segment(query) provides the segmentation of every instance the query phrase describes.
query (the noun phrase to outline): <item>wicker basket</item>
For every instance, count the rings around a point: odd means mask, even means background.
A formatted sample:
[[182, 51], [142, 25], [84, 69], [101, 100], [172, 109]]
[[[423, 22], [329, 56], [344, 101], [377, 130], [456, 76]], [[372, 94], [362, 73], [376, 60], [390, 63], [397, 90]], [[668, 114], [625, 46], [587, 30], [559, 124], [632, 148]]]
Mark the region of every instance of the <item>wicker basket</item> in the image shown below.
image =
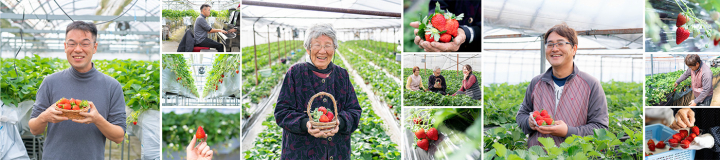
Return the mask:
[[[81, 112], [85, 112], [87, 113], [90, 107], [89, 106], [79, 110], [69, 110], [61, 108], [56, 108], [56, 110], [60, 111], [63, 113], [58, 116], [65, 117], [66, 117], [71, 120], [73, 119], [77, 120], [79, 119], [83, 119], [86, 117], [79, 114]], [[53, 106], [57, 107], [57, 103]], [[90, 103], [89, 100], [88, 103]]]
[[[311, 97], [307, 105], [307, 109], [306, 113], [308, 114], [309, 118], [309, 123], [310, 121], [312, 127], [317, 129], [324, 130], [330, 130], [336, 127], [337, 125], [337, 103], [335, 99], [334, 100], [334, 96], [326, 92], [320, 92]], [[313, 102], [315, 98], [319, 97], [317, 96], [327, 96], [332, 100], [334, 109], [333, 111], [335, 116], [333, 118], [330, 122], [315, 122], [311, 114], [312, 110], [311, 107]]]

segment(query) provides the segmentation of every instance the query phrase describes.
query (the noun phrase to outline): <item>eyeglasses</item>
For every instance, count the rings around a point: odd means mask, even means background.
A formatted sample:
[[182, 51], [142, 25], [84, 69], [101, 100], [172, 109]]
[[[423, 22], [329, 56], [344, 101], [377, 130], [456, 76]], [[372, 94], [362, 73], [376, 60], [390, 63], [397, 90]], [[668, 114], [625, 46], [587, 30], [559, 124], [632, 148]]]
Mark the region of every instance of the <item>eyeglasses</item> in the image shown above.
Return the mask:
[[325, 51], [330, 52], [334, 51], [334, 49], [335, 49], [333, 45], [326, 45], [322, 46], [318, 44], [315, 44], [311, 46], [311, 49], [314, 50], [324, 49]]
[[92, 46], [94, 42], [88, 41], [90, 40], [86, 40], [79, 43], [79, 44], [73, 41], [70, 41], [66, 42], [67, 47], [73, 49], [77, 47], [78, 45], [82, 48], [88, 48]]
[[554, 47], [556, 45], [561, 48], [565, 46], [565, 45], [569, 45], [573, 43], [567, 42], [558, 42], [556, 43], [546, 43], [546, 48], [550, 49]]

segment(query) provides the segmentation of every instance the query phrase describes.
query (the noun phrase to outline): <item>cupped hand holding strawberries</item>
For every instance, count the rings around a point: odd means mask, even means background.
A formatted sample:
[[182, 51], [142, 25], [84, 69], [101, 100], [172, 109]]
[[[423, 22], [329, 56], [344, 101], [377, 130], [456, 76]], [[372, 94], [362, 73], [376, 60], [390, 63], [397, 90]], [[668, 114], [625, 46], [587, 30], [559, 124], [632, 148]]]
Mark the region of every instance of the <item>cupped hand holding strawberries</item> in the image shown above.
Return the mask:
[[447, 10], [445, 11], [441, 10], [440, 2], [436, 2], [435, 12], [428, 17], [424, 17], [421, 22], [411, 22], [409, 25], [415, 28], [414, 32], [416, 36], [414, 42], [414, 43], [427, 52], [453, 52], [458, 50], [461, 44], [465, 42], [466, 37], [463, 29], [459, 28], [459, 20], [462, 20], [464, 14], [456, 15]]
[[[564, 137], [566, 136], [568, 131], [568, 127], [566, 123], [563, 122], [565, 121], [559, 120], [553, 120], [551, 115], [548, 114], [547, 110], [543, 110], [540, 112], [536, 111], [533, 113], [533, 117], [529, 117], [528, 119], [529, 125], [532, 130], [535, 130], [542, 134], [549, 134], [555, 136]], [[536, 118], [538, 120], [533, 121], [534, 119], [532, 118]]]
[[103, 116], [98, 112], [93, 102], [89, 102], [89, 112], [80, 112], [79, 114], [85, 117], [84, 119], [74, 119], [71, 121], [78, 123], [82, 123], [86, 124], [95, 123], [101, 120], [105, 120]]
[[53, 104], [53, 105], [49, 107], [38, 116], [38, 120], [39, 118], [42, 122], [57, 123], [67, 120], [68, 120], [68, 118], [59, 115], [63, 113], [62, 112], [55, 109], [57, 108], [56, 104]]

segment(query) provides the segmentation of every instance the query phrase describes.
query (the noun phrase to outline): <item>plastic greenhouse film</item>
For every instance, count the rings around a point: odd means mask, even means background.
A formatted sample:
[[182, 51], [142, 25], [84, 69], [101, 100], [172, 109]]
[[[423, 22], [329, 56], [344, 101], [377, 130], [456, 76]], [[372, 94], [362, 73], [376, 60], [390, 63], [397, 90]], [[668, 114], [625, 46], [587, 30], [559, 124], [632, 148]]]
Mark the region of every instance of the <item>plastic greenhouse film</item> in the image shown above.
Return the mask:
[[161, 128], [160, 121], [161, 121], [160, 116], [160, 111], [154, 110], [148, 110], [143, 112], [138, 119], [141, 125], [142, 133], [138, 134], [141, 142], [142, 150], [141, 157], [145, 160], [151, 160], [160, 159], [161, 137], [159, 128]]
[[[29, 159], [25, 146], [23, 144], [21, 137], [17, 128], [13, 123], [7, 122], [0, 122], [0, 159], [5, 160], [20, 160]], [[5, 116], [5, 112], [3, 110], [3, 116]], [[7, 106], [2, 108], [8, 108]]]
[[28, 124], [31, 117], [34, 101], [32, 100], [28, 100], [20, 103], [18, 105], [16, 114], [19, 121], [18, 122], [17, 126], [21, 128], [19, 128], [19, 133], [22, 135], [30, 132], [29, 124]]

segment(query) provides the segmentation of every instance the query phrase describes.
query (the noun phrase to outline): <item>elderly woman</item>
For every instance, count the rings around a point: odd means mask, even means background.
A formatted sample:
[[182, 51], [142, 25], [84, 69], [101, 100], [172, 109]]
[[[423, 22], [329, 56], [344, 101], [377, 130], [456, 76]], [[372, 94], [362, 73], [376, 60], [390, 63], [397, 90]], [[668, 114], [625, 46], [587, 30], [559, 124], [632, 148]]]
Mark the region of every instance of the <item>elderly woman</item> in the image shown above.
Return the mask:
[[472, 72], [472, 68], [470, 65], [466, 65], [463, 67], [463, 71], [464, 79], [463, 77], [461, 88], [452, 95], [454, 96], [458, 94], [464, 94], [474, 99], [478, 100], [482, 98], [481, 91], [481, 90], [478, 83], [477, 82], [477, 78]]
[[[351, 135], [358, 127], [362, 110], [358, 102], [355, 91], [348, 74], [347, 70], [333, 64], [332, 60], [338, 46], [335, 31], [330, 24], [317, 24], [307, 29], [308, 35], [303, 43], [310, 61], [293, 65], [286, 73], [278, 99], [275, 111], [276, 123], [283, 128], [282, 148], [281, 159], [349, 159], [351, 151]], [[320, 92], [326, 92], [332, 95], [337, 102], [337, 127], [327, 130], [322, 130], [312, 127], [306, 109], [311, 97]], [[335, 111], [332, 100], [327, 96], [319, 96], [313, 100], [312, 109], [324, 106]]]
[[419, 75], [420, 71], [419, 67], [415, 66], [414, 68], [413, 66], [413, 74], [409, 76], [407, 80], [406, 89], [410, 90], [411, 91], [418, 91], [421, 87], [424, 91], [428, 91], [427, 90], [423, 85], [421, 76]]
[[430, 91], [444, 95], [446, 95], [446, 89], [447, 87], [444, 76], [441, 75], [441, 71], [440, 67], [435, 67], [433, 74], [434, 75], [430, 75], [428, 79], [428, 85], [430, 89], [429, 88]]

